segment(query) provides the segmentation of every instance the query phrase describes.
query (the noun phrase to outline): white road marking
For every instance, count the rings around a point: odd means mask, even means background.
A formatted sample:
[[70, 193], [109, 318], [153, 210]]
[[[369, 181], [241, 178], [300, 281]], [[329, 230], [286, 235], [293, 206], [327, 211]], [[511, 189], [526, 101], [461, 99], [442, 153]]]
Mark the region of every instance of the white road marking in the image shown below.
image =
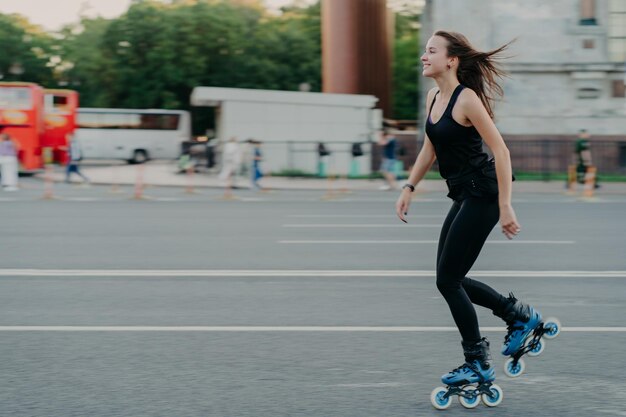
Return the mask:
[[[397, 332], [458, 332], [457, 327], [438, 327], [432, 326], [428, 327], [412, 326], [105, 326], [79, 326], [21, 326], [0, 326], [0, 332], [26, 332], [30, 331], [47, 332]], [[626, 333], [626, 327], [563, 327], [560, 332], [597, 333]], [[501, 327], [480, 327], [482, 332], [505, 332], [507, 328]]]
[[68, 197], [70, 198], [65, 198], [66, 201], [79, 202], [89, 202], [104, 201], [100, 198], [82, 197]]
[[[438, 240], [279, 240], [278, 243], [283, 244], [355, 244], [437, 244]], [[563, 245], [576, 244], [576, 241], [568, 240], [555, 241], [547, 240], [514, 240], [509, 241], [505, 240], [500, 240], [486, 241], [485, 244], [546, 244]], [[397, 227], [412, 227], [409, 225], [398, 225]], [[432, 226], [436, 228], [441, 226]], [[395, 227], [393, 226], [385, 226], [388, 227]]]
[[[370, 214], [372, 215], [364, 214], [300, 214], [292, 214], [287, 217], [300, 218], [393, 218], [395, 221], [396, 217], [395, 214]], [[445, 218], [445, 215], [410, 215], [409, 218]]]
[[[372, 277], [435, 277], [436, 273], [432, 270], [298, 270], [273, 270], [269, 269], [263, 270], [156, 270], [130, 269], [126, 270], [118, 269], [0, 269], [0, 277], [139, 277], [212, 277], [216, 278], [229, 277], [335, 277], [355, 277], [359, 278]], [[599, 271], [560, 270], [547, 271], [503, 270], [478, 270], [469, 272], [471, 277], [491, 277], [568, 278], [626, 278], [626, 271], [612, 270]]]
[[284, 224], [281, 226], [288, 228], [408, 228], [406, 227], [414, 228], [418, 227], [431, 228], [439, 228], [442, 226], [439, 224]]

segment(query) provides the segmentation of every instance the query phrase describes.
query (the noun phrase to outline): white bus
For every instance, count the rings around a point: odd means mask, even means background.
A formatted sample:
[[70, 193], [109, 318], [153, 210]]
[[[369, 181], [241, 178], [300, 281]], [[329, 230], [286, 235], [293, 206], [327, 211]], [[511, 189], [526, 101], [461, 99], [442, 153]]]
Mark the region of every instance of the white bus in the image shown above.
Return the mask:
[[141, 163], [151, 159], [176, 159], [181, 153], [181, 142], [191, 140], [191, 122], [189, 112], [185, 111], [152, 109], [148, 110], [128, 109], [78, 108], [77, 115], [77, 128], [74, 136], [81, 148], [83, 159], [122, 159], [132, 163]]

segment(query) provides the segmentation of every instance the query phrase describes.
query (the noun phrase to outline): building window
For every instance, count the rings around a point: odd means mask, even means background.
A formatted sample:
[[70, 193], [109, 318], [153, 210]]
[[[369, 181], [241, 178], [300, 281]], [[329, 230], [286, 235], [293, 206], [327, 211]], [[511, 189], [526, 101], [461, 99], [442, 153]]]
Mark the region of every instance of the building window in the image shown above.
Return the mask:
[[583, 48], [586, 49], [594, 49], [595, 47], [595, 41], [592, 39], [587, 39], [583, 40]]
[[596, 5], [595, 4], [595, 0], [580, 0], [580, 25], [597, 25], [596, 17], [595, 12]]
[[613, 90], [612, 96], [615, 98], [622, 98], [626, 97], [626, 85], [624, 80], [613, 80], [612, 83], [612, 92]]
[[608, 47], [609, 59], [613, 62], [626, 62], [626, 1], [622, 0], [609, 0], [608, 31]]

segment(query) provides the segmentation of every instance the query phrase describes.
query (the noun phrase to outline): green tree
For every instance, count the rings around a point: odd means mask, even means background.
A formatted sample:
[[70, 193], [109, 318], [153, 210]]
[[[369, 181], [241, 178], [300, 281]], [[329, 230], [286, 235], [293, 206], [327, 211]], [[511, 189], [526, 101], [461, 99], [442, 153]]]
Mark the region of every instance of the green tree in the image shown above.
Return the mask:
[[106, 82], [109, 87], [107, 93], [108, 99], [113, 105], [135, 107], [153, 107], [178, 108], [188, 106], [189, 95], [193, 86], [202, 85], [234, 86], [237, 77], [239, 56], [243, 54], [248, 37], [260, 18], [261, 12], [248, 8], [242, 14], [242, 6], [228, 2], [177, 2], [168, 5], [153, 1], [141, 1], [133, 4], [125, 15], [111, 23], [103, 38], [103, 54], [110, 62], [113, 67]]
[[[100, 64], [90, 66], [99, 72], [98, 78], [102, 92], [97, 101], [120, 107], [146, 107], [187, 108], [192, 88], [199, 85], [296, 90], [302, 82], [309, 83], [315, 92], [321, 89], [321, 61], [319, 4], [304, 8], [296, 7], [286, 9], [281, 16], [268, 15], [257, 0], [221, 1], [175, 1], [170, 4], [148, 0], [139, 0], [132, 4], [126, 14], [111, 22], [91, 45], [99, 52], [100, 58], [89, 57]], [[95, 31], [86, 32], [74, 40], [82, 46]], [[73, 51], [73, 62], [82, 56], [88, 58], [81, 47]], [[76, 74], [88, 66], [75, 62]]]
[[76, 89], [80, 92], [80, 102], [82, 107], [106, 107], [110, 105], [105, 95], [106, 85], [103, 80], [107, 73], [111, 71], [112, 64], [102, 55], [102, 39], [112, 20], [100, 18], [93, 18], [82, 17], [80, 23], [64, 27], [59, 33], [57, 49], [61, 52], [62, 60], [56, 68], [56, 75], [60, 86]]
[[321, 91], [321, 37], [320, 2], [308, 7], [293, 6], [283, 8], [283, 15], [267, 19], [258, 26], [255, 37], [249, 39], [249, 45], [246, 49], [245, 73], [254, 75], [242, 86], [251, 86], [259, 88], [286, 90], [298, 90], [301, 84], [305, 83], [309, 85], [311, 91]]
[[48, 85], [53, 82], [54, 55], [52, 49], [52, 37], [37, 26], [30, 24], [27, 19], [19, 15], [10, 15], [0, 14], [0, 51], [0, 73], [2, 81], [27, 81]]
[[409, 120], [417, 118], [418, 82], [419, 52], [418, 54], [418, 15], [411, 13], [397, 13], [396, 18], [394, 49], [394, 57], [392, 66], [393, 70], [393, 113], [395, 119], [404, 119]]

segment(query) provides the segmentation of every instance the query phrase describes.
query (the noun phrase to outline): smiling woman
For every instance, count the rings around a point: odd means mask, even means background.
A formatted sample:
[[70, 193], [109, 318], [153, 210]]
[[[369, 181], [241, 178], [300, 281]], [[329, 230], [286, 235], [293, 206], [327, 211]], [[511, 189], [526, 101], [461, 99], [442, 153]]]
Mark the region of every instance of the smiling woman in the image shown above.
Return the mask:
[[[493, 121], [492, 103], [494, 95], [502, 95], [502, 89], [495, 80], [505, 75], [495, 61], [508, 44], [492, 51], [482, 52], [474, 49], [465, 36], [457, 32], [437, 31], [429, 39], [421, 59], [424, 76], [435, 80], [437, 86], [429, 92], [426, 105], [427, 113], [424, 144], [396, 206], [397, 216], [405, 222], [414, 188], [437, 158], [440, 172], [446, 181], [453, 204], [441, 228], [436, 260], [436, 285], [448, 305], [461, 336], [465, 362], [441, 378], [446, 387], [435, 388], [430, 398], [435, 408], [441, 409], [449, 407], [451, 395], [458, 395], [463, 406], [473, 408], [479, 404], [481, 396], [486, 405], [492, 407], [502, 402], [502, 390], [494, 384], [495, 374], [491, 361], [489, 342], [481, 334], [474, 304], [487, 308], [507, 323], [508, 329], [501, 352], [514, 358], [514, 364], [518, 365], [530, 334], [536, 335], [538, 341], [545, 333], [541, 315], [532, 307], [517, 300], [512, 293], [507, 298], [489, 286], [467, 276], [492, 230], [499, 220], [504, 235], [510, 240], [522, 230], [511, 204], [512, 176], [510, 154]], [[483, 150], [483, 139], [495, 157], [495, 162]]]

